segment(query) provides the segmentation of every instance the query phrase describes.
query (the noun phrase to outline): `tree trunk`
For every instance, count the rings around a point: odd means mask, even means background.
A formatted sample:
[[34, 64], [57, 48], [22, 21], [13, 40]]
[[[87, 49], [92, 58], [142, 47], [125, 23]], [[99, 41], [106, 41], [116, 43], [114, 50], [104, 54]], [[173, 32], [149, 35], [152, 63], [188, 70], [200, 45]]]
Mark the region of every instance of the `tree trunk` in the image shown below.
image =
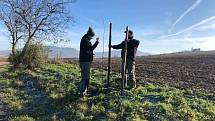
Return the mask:
[[16, 51], [16, 49], [14, 43], [12, 46], [12, 55], [14, 58]]
[[15, 62], [14, 67], [15, 69], [20, 66], [20, 64], [24, 61], [22, 60], [26, 52], [28, 47], [31, 42], [31, 39], [28, 39], [28, 40], [22, 50], [22, 51], [18, 57], [18, 59], [16, 63]]

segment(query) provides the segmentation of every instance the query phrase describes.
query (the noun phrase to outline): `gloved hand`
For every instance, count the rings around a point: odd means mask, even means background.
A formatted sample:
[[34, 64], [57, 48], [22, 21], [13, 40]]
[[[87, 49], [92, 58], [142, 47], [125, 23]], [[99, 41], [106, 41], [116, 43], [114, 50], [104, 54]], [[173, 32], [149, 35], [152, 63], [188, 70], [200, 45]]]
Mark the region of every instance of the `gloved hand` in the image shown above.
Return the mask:
[[96, 42], [100, 43], [99, 42], [99, 37], [97, 37], [96, 40]]

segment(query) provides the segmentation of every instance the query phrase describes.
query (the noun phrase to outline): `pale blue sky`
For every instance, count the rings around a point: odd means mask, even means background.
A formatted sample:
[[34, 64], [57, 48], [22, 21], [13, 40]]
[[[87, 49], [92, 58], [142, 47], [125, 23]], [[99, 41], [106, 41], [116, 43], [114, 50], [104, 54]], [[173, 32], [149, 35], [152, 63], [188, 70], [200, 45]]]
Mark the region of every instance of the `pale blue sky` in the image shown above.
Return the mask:
[[[83, 35], [87, 30], [88, 26], [92, 26], [95, 30], [96, 34], [101, 38], [100, 46], [95, 51], [102, 51], [103, 43], [103, 32], [105, 29], [105, 48], [107, 51], [109, 21], [113, 23], [113, 43], [115, 44], [119, 43], [123, 40], [125, 27], [128, 26], [134, 31], [136, 39], [140, 40], [141, 43], [139, 48], [141, 51], [155, 53], [164, 53], [177, 51], [188, 50], [192, 48], [200, 48], [204, 50], [215, 50], [215, 9], [214, 11], [215, 4], [215, 0], [89, 0], [77, 0], [77, 2], [70, 7], [71, 14], [74, 16], [76, 23], [74, 23], [68, 31], [67, 36], [65, 36], [65, 39], [69, 39], [72, 41], [69, 43], [63, 43], [59, 46], [66, 46], [75, 48], [79, 50], [79, 44], [80, 40]], [[6, 36], [5, 38], [6, 33], [3, 26], [0, 25], [0, 50], [4, 50], [9, 48], [9, 44]]]

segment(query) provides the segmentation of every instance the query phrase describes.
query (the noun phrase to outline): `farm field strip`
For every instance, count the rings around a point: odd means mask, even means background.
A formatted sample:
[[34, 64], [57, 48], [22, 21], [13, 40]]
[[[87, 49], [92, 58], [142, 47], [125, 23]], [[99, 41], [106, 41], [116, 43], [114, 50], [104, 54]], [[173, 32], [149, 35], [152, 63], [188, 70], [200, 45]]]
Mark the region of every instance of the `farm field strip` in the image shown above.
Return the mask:
[[[199, 55], [201, 56], [195, 55], [177, 56], [171, 55], [173, 56], [166, 56], [138, 57], [136, 61], [136, 76], [140, 84], [141, 83], [149, 83], [158, 84], [164, 86], [169, 86], [183, 89], [183, 88], [203, 91], [206, 92], [211, 92], [215, 93], [215, 55]], [[95, 68], [107, 70], [107, 59], [95, 59], [93, 63], [93, 67]], [[113, 58], [112, 60], [111, 67], [113, 72], [115, 72], [119, 73], [120, 71], [121, 59], [119, 58]], [[78, 60], [76, 59], [66, 59], [65, 62], [68, 63], [73, 63], [78, 64]]]

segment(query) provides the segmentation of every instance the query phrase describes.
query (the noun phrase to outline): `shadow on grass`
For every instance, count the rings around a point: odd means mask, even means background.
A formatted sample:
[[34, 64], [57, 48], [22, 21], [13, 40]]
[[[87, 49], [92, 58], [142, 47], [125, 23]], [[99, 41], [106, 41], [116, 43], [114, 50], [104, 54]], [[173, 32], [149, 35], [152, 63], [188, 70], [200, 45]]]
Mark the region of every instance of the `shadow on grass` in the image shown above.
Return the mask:
[[[25, 100], [24, 104], [23, 104], [21, 109], [17, 110], [14, 110], [14, 115], [13, 113], [12, 117], [18, 117], [23, 115], [27, 115], [39, 120], [43, 120], [44, 118], [47, 120], [52, 120], [52, 119], [57, 117], [60, 119], [68, 119], [68, 120], [73, 118], [77, 115], [75, 112], [76, 110], [80, 106], [75, 104], [83, 104], [87, 103], [87, 107], [89, 107], [89, 112], [91, 108], [93, 103], [92, 99], [86, 100], [82, 100], [85, 98], [91, 98], [96, 97], [101, 94], [106, 94], [107, 90], [101, 86], [103, 82], [101, 82], [98, 86], [96, 83], [92, 82], [89, 89], [88, 93], [86, 97], [80, 98], [76, 93], [76, 89], [80, 79], [77, 78], [69, 79], [57, 71], [48, 69], [43, 69], [41, 70], [36, 70], [32, 72], [30, 71], [22, 71], [16, 73], [18, 74], [10, 75], [9, 74], [9, 78], [15, 80], [19, 80], [23, 82], [25, 86], [21, 87], [15, 87], [18, 91], [16, 95], [16, 97], [21, 98], [18, 100]], [[72, 112], [66, 107], [73, 105], [74, 109]], [[51, 93], [55, 93], [61, 95], [59, 96], [53, 97]], [[56, 87], [54, 86], [59, 86], [57, 85], [61, 85], [60, 87]], [[73, 85], [69, 88], [68, 85]]]

